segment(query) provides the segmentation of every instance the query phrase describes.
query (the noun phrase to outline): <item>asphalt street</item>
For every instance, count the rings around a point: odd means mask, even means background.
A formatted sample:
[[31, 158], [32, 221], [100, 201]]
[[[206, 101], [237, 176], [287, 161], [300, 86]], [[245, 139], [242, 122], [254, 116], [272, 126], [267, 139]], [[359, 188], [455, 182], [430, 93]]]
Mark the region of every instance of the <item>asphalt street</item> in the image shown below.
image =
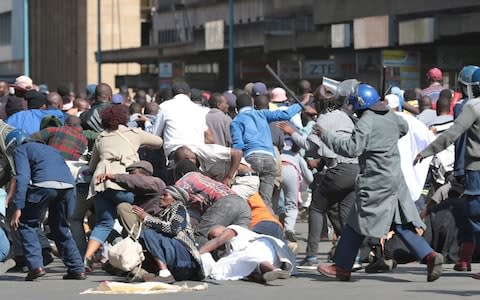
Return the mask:
[[[459, 273], [452, 270], [453, 265], [444, 265], [444, 275], [434, 283], [426, 283], [426, 270], [424, 265], [413, 263], [399, 266], [390, 274], [367, 274], [362, 271], [353, 274], [351, 282], [335, 282], [322, 277], [314, 270], [301, 270], [297, 277], [284, 280], [277, 280], [268, 285], [242, 281], [223, 281], [219, 282], [207, 281], [209, 287], [207, 291], [157, 295], [140, 295], [145, 299], [206, 299], [212, 300], [221, 299], [235, 300], [258, 299], [290, 300], [297, 299], [386, 299], [390, 300], [401, 299], [452, 299], [467, 297], [473, 299], [480, 299], [480, 282], [469, 277], [470, 273]], [[0, 276], [0, 299], [65, 299], [108, 298], [137, 299], [139, 295], [80, 295], [82, 291], [95, 287], [104, 280], [123, 280], [111, 276], [101, 271], [96, 271], [89, 275], [86, 281], [66, 281], [61, 279], [65, 270], [60, 260], [57, 260], [46, 268], [48, 274], [37, 282], [24, 282], [24, 273], [8, 273]], [[305, 249], [306, 223], [298, 223], [299, 251], [297, 258], [302, 259]], [[326, 261], [326, 253], [330, 246], [330, 242], [322, 242], [319, 255], [320, 261]], [[480, 264], [473, 264], [473, 270], [480, 273]]]

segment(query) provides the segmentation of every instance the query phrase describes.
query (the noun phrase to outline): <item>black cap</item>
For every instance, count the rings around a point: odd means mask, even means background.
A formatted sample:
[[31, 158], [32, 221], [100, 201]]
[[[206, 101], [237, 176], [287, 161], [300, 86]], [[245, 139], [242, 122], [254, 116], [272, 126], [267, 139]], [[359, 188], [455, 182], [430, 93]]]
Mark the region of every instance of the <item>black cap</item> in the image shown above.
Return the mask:
[[175, 82], [172, 87], [172, 91], [174, 95], [183, 94], [187, 94], [191, 92], [190, 89], [189, 85], [185, 82]]
[[202, 91], [198, 89], [194, 88], [192, 88], [191, 91], [191, 100], [195, 102], [202, 102]]
[[28, 109], [37, 109], [47, 104], [47, 99], [45, 95], [44, 94], [34, 90], [30, 90], [25, 93], [25, 97], [24, 97], [27, 102], [27, 105]]

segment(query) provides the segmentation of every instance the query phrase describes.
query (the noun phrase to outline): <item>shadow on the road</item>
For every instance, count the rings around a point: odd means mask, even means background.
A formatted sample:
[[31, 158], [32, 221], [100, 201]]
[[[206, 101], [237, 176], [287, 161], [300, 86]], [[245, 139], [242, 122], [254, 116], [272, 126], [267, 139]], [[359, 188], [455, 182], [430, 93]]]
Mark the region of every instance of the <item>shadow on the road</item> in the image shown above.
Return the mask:
[[[411, 282], [411, 280], [401, 279], [393, 277], [388, 275], [368, 274], [356, 273], [358, 274], [352, 274], [351, 280], [349, 281], [354, 282], [360, 280], [374, 280], [384, 282]], [[308, 278], [317, 281], [333, 281], [333, 279], [329, 278], [326, 277], [319, 274], [311, 273], [302, 273], [304, 272], [297, 274], [296, 277], [301, 278]]]
[[444, 290], [407, 290], [407, 292], [418, 293], [432, 293], [449, 295], [456, 296], [475, 296], [480, 295], [480, 290], [466, 290], [462, 291]]
[[387, 282], [412, 282], [411, 280], [396, 278], [391, 275], [368, 274], [363, 274], [359, 273], [358, 275], [352, 275], [352, 278], [355, 277], [355, 279], [368, 280], [373, 280]]
[[472, 274], [473, 273], [466, 273], [454, 272], [450, 272], [448, 273], [442, 273], [441, 277], [466, 277], [471, 278]]
[[25, 280], [25, 276], [6, 275], [0, 275], [0, 281], [23, 281]]

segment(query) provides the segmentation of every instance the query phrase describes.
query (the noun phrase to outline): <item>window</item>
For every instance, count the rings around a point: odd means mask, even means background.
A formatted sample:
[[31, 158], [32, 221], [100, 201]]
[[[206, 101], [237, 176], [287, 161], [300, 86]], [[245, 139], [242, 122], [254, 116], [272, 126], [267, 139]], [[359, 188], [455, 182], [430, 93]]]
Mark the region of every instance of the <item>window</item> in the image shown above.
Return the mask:
[[185, 73], [219, 73], [219, 67], [218, 63], [214, 62], [214, 63], [193, 64], [191, 64], [185, 65]]
[[0, 46], [10, 45], [11, 43], [11, 12], [7, 12], [5, 13], [1, 13], [0, 16]]

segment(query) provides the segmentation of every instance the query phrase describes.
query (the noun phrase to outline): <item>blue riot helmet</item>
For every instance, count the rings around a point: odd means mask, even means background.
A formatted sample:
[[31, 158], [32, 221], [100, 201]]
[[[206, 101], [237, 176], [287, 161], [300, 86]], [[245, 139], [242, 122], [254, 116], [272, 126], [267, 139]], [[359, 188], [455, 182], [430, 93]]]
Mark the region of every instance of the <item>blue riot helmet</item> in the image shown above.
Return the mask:
[[471, 77], [471, 84], [470, 84], [472, 92], [472, 98], [479, 97], [480, 95], [480, 68], [477, 67], [477, 68], [473, 73]]
[[5, 143], [7, 150], [11, 147], [15, 147], [17, 145], [23, 144], [29, 140], [29, 137], [28, 133], [21, 129], [15, 129], [10, 132], [9, 132], [5, 138]]
[[349, 97], [349, 103], [352, 104], [354, 111], [360, 111], [365, 110], [372, 106], [380, 100], [380, 96], [375, 88], [367, 84], [362, 83], [358, 85], [355, 93]]
[[459, 74], [458, 78], [458, 82], [460, 85], [463, 95], [469, 99], [473, 98], [472, 87], [472, 77], [475, 71], [479, 69], [479, 67], [477, 66], [472, 65], [468, 65], [463, 67]]

